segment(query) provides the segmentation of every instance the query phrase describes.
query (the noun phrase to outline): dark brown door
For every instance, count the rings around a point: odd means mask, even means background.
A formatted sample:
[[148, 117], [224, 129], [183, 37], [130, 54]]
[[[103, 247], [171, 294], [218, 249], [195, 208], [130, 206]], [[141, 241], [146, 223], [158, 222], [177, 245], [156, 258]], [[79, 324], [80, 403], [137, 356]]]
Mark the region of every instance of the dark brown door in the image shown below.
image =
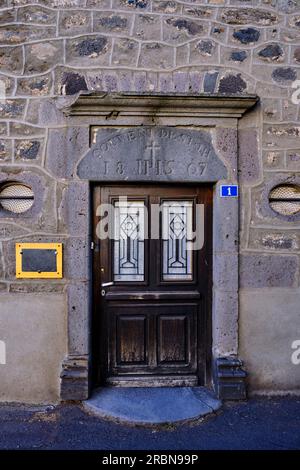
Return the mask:
[[210, 323], [209, 319], [210, 303], [211, 237], [211, 224], [212, 192], [209, 186], [194, 187], [166, 185], [122, 186], [111, 185], [94, 187], [94, 246], [94, 355], [96, 384], [107, 383], [135, 385], [189, 385], [204, 384], [207, 379], [210, 345]]

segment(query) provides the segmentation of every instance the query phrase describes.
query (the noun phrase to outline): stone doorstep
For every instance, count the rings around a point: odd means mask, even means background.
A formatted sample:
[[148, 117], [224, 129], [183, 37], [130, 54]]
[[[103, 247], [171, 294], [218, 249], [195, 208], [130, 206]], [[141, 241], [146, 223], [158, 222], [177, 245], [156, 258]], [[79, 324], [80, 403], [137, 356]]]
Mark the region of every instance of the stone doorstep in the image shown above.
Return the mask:
[[140, 387], [133, 388], [110, 387], [105, 387], [95, 390], [91, 398], [83, 402], [83, 406], [85, 410], [100, 417], [119, 421], [123, 421], [135, 424], [149, 424], [151, 425], [169, 423], [175, 423], [197, 419], [217, 411], [221, 406], [221, 402], [209, 390], [204, 387]]

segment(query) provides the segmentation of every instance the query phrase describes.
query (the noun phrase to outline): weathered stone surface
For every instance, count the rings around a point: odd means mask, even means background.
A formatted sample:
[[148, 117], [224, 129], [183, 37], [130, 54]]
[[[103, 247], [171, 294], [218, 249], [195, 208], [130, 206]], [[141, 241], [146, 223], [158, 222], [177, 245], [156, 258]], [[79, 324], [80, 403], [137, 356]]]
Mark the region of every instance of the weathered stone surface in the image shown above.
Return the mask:
[[296, 62], [299, 63], [300, 63], [300, 47], [298, 47], [294, 50], [293, 55], [293, 57]]
[[78, 128], [73, 128], [51, 129], [49, 132], [49, 136], [47, 144], [47, 148], [45, 165], [48, 171], [49, 171], [59, 178], [72, 178], [75, 174], [75, 166], [79, 159], [89, 149], [89, 129], [80, 127]]
[[88, 241], [77, 237], [70, 237], [67, 241], [64, 246], [64, 276], [69, 280], [81, 280], [86, 281], [89, 277], [89, 269], [90, 247]]
[[136, 16], [134, 27], [134, 31], [133, 33], [137, 38], [147, 40], [157, 40], [161, 38], [161, 19], [155, 15], [145, 14], [140, 14]]
[[203, 88], [204, 88], [204, 92], [209, 93], [214, 93], [216, 89], [216, 85], [218, 76], [219, 76], [219, 72], [207, 72], [205, 75], [204, 79], [204, 83]]
[[134, 67], [137, 61], [139, 46], [138, 42], [131, 39], [126, 39], [116, 38], [114, 42], [112, 58], [112, 64], [115, 65], [130, 66]]
[[247, 56], [247, 52], [245, 51], [232, 51], [230, 55], [230, 60], [231, 60], [235, 62], [244, 62], [246, 60]]
[[199, 59], [203, 61], [203, 57], [205, 57], [207, 62], [209, 58], [213, 58], [216, 63], [218, 60], [216, 56], [215, 58], [216, 51], [217, 53], [218, 48], [217, 44], [214, 41], [206, 39], [202, 39], [202, 40], [190, 44], [191, 48], [191, 53], [190, 57], [191, 61], [193, 61]]
[[239, 159], [239, 175], [241, 183], [249, 184], [254, 182], [259, 179], [260, 175], [260, 162], [258, 134], [256, 129], [240, 129], [238, 135]]
[[284, 167], [284, 152], [272, 151], [265, 151], [263, 154], [263, 163], [266, 168], [277, 169], [283, 169]]
[[297, 76], [297, 74], [295, 70], [290, 67], [285, 67], [287, 68], [279, 68], [275, 69], [272, 73], [272, 77], [275, 82], [281, 83], [285, 83], [288, 81], [292, 81], [296, 80]]
[[277, 61], [283, 56], [284, 52], [282, 48], [279, 44], [269, 44], [258, 52], [258, 56], [263, 60], [272, 61]]
[[168, 73], [161, 73], [159, 76], [159, 88], [160, 92], [166, 93], [174, 91], [174, 87], [172, 78], [172, 74]]
[[24, 23], [29, 23], [49, 25], [56, 25], [57, 12], [45, 7], [39, 6], [26, 6], [17, 10], [17, 21]]
[[129, 15], [125, 13], [119, 13], [121, 14], [116, 13], [109, 11], [111, 12], [95, 12], [93, 18], [94, 18], [93, 25], [94, 32], [105, 33], [114, 33], [118, 34], [120, 33], [129, 35], [133, 19], [132, 15]]
[[220, 93], [229, 94], [238, 94], [243, 92], [247, 89], [247, 85], [245, 81], [242, 79], [241, 74], [236, 74], [238, 75], [228, 75], [224, 77], [221, 78], [219, 84], [219, 89], [218, 89]]
[[138, 72], [134, 74], [134, 89], [139, 92], [145, 92], [147, 89], [147, 74], [144, 72]]
[[172, 0], [153, 0], [152, 3], [152, 10], [153, 12], [157, 12], [169, 14], [179, 13], [181, 11], [181, 7], [180, 3], [177, 2]]
[[[91, 179], [101, 181], [115, 181], [121, 179], [128, 181], [137, 179], [148, 181], [215, 181], [221, 178], [225, 178], [227, 173], [225, 166], [217, 156], [211, 143], [211, 137], [208, 132], [187, 130], [183, 131], [166, 127], [154, 129], [145, 127], [141, 129], [131, 129], [117, 132], [113, 137], [101, 139], [101, 133], [98, 133], [97, 141], [80, 162], [78, 168], [78, 175], [83, 179]], [[130, 154], [130, 161], [125, 157]]]
[[21, 99], [10, 99], [4, 101], [6, 102], [0, 101], [0, 117], [3, 118], [22, 118], [25, 108], [25, 100]]
[[20, 44], [26, 42], [49, 38], [55, 38], [56, 34], [56, 28], [51, 26], [38, 26], [26, 25], [18, 24], [20, 25], [13, 24], [15, 25], [4, 26], [0, 26], [0, 42], [4, 45], [15, 45]]
[[118, 79], [119, 86], [119, 90], [122, 91], [130, 91], [132, 88], [132, 79], [133, 73], [130, 71], [123, 71], [118, 74], [119, 81]]
[[256, 25], [269, 26], [278, 23], [278, 16], [272, 12], [265, 10], [259, 9], [241, 8], [236, 9], [228, 9], [224, 10], [221, 16], [222, 21], [229, 24], [252, 24]]
[[[60, 126], [65, 124], [65, 117], [62, 111], [60, 111], [56, 105], [56, 101], [46, 98], [40, 99], [38, 100], [29, 100], [29, 104], [27, 110], [26, 117], [26, 121], [30, 123], [35, 124], [39, 126]], [[62, 91], [60, 86], [59, 93]]]
[[80, 74], [71, 72], [64, 72], [62, 75], [60, 85], [60, 93], [64, 95], [70, 95], [78, 93], [78, 92], [88, 90], [87, 85], [85, 77]]
[[10, 97], [14, 95], [15, 83], [16, 79], [15, 78], [3, 75], [0, 75], [0, 91], [1, 95], [0, 100], [3, 99]]
[[11, 159], [12, 151], [12, 142], [9, 140], [0, 139], [0, 160], [1, 162], [6, 161]]
[[189, 86], [189, 90], [194, 93], [196, 93], [196, 94], [200, 92], [202, 83], [203, 81], [203, 74], [200, 72], [195, 71], [189, 73], [189, 81], [190, 79]]
[[[215, 357], [224, 356], [236, 355], [238, 351], [238, 319], [236, 315], [224, 314], [230, 309], [235, 309], [233, 300], [230, 307], [230, 303], [227, 292], [225, 295], [217, 290], [214, 293], [214, 298], [213, 309], [215, 313], [212, 320], [214, 329], [213, 348], [213, 352]], [[217, 314], [217, 308], [218, 312], [222, 312], [222, 314]]]
[[81, 36], [83, 37], [67, 40], [66, 51], [66, 62], [71, 65], [89, 66], [108, 65], [109, 63], [109, 53], [111, 49], [111, 39], [103, 36]]
[[52, 90], [52, 78], [51, 74], [47, 74], [38, 77], [21, 79], [18, 80], [17, 91], [17, 95], [22, 95], [43, 96], [50, 95]]
[[293, 287], [297, 281], [298, 258], [296, 256], [274, 255], [263, 255], [255, 253], [251, 254], [243, 254], [240, 258], [240, 288], [284, 287]]
[[139, 58], [139, 66], [144, 68], [151, 69], [164, 69], [173, 67], [174, 63], [174, 53], [172, 47], [155, 42], [149, 43], [142, 44], [140, 57]]
[[290, 14], [291, 13], [293, 13], [299, 9], [299, 7], [298, 0], [277, 0], [277, 5], [276, 5], [279, 11]]
[[113, 0], [112, 5], [112, 7], [115, 11], [115, 9], [120, 10], [129, 10], [138, 11], [142, 10], [147, 11], [151, 9], [151, 1], [149, 0]]
[[276, 148], [294, 147], [297, 148], [299, 140], [300, 132], [300, 126], [294, 125], [292, 122], [290, 125], [286, 124], [275, 124], [271, 125], [265, 124], [264, 127], [263, 138], [264, 146], [271, 147], [276, 150]]
[[[16, 12], [12, 9], [8, 10], [6, 10], [0, 11], [0, 24], [2, 24], [11, 23], [15, 21]], [[0, 7], [1, 9], [1, 4]]]
[[189, 55], [189, 44], [183, 44], [183, 45], [176, 47], [176, 66], [180, 66], [189, 65], [188, 63]]
[[59, 19], [59, 34], [64, 36], [73, 35], [77, 35], [86, 33], [91, 32], [92, 24], [92, 16], [91, 12], [82, 10], [75, 10], [70, 11], [66, 10], [66, 11], [61, 12]]
[[72, 354], [78, 353], [79, 354], [88, 354], [89, 350], [89, 307], [88, 303], [89, 295], [89, 290], [87, 282], [76, 282], [68, 285], [67, 291], [68, 301], [68, 325], [69, 347], [69, 353]]
[[179, 93], [184, 93], [188, 91], [189, 87], [189, 77], [187, 72], [175, 72], [173, 76], [174, 90]]
[[0, 292], [6, 292], [8, 289], [8, 284], [4, 282], [0, 282]]
[[260, 32], [256, 29], [249, 27], [250, 28], [242, 29], [238, 30], [233, 33], [233, 38], [242, 43], [243, 44], [252, 44], [258, 41], [260, 37]]
[[14, 293], [63, 293], [66, 285], [62, 282], [58, 283], [53, 282], [49, 282], [49, 280], [46, 280], [38, 282], [32, 282], [32, 279], [27, 282], [17, 282], [9, 284], [9, 292]]
[[216, 147], [222, 158], [226, 162], [227, 162], [232, 174], [233, 179], [237, 179], [238, 151], [237, 144], [238, 134], [236, 129], [232, 128], [227, 128], [217, 127], [215, 131], [215, 143]]
[[7, 123], [3, 122], [0, 122], [0, 135], [7, 135]]
[[21, 47], [0, 47], [0, 67], [2, 72], [7, 72], [15, 74], [21, 73], [23, 66], [23, 55]]
[[17, 159], [24, 160], [35, 160], [40, 157], [42, 148], [42, 142], [39, 140], [22, 140], [20, 141], [16, 141], [15, 144], [15, 155]]
[[188, 39], [204, 35], [207, 31], [207, 24], [201, 22], [183, 18], [170, 17], [172, 18], [163, 19], [163, 40], [168, 41], [172, 43], [179, 43]]
[[264, 98], [261, 103], [265, 120], [269, 122], [272, 121], [276, 122], [276, 121], [280, 120], [281, 112], [281, 100], [277, 99], [268, 99]]
[[111, 6], [111, 0], [87, 0], [87, 5], [86, 3], [87, 8], [99, 9], [103, 10], [104, 9], [109, 9]]
[[201, 7], [183, 6], [183, 14], [185, 15], [192, 16], [196, 18], [206, 18], [204, 19], [211, 18], [213, 15], [214, 17], [214, 10], [209, 8]]
[[216, 253], [213, 259], [213, 263], [215, 266], [213, 278], [213, 282], [214, 288], [225, 291], [231, 291], [235, 289], [238, 290], [238, 257], [237, 253], [223, 255], [225, 254]]
[[78, 236], [86, 232], [86, 229], [89, 225], [89, 187], [87, 183], [83, 182], [72, 182], [64, 189], [61, 203], [58, 210], [59, 218], [59, 223], [62, 230], [68, 230], [71, 236]]
[[249, 239], [249, 247], [266, 251], [295, 251], [299, 249], [299, 245], [300, 237], [295, 233], [285, 233], [284, 231], [276, 230], [255, 229], [251, 229]]
[[56, 65], [62, 61], [63, 51], [63, 45], [62, 41], [54, 41], [50, 42], [46, 42], [36, 43], [31, 45], [25, 46], [25, 74], [34, 74], [46, 72]]
[[296, 149], [294, 150], [288, 150], [286, 156], [287, 167], [291, 169], [298, 170], [299, 170], [300, 166], [300, 149]]
[[[218, 253], [229, 254], [237, 253], [239, 248], [239, 224], [237, 215], [238, 213], [238, 198], [229, 198], [225, 200], [219, 197], [220, 183], [218, 183], [216, 187], [214, 202], [214, 206], [213, 217], [214, 221], [213, 226], [213, 252], [217, 255]], [[222, 219], [222, 224], [218, 223]]]

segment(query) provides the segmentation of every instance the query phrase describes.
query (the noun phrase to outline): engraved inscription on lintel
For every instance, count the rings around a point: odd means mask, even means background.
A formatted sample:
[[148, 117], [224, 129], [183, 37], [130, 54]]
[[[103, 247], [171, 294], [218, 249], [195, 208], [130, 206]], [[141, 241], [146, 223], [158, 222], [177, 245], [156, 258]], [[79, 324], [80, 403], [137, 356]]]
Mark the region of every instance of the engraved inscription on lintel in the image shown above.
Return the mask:
[[113, 130], [113, 131], [99, 130], [96, 141], [88, 152], [79, 163], [78, 170], [79, 177], [98, 181], [115, 181], [119, 180], [134, 181], [186, 181], [214, 181], [227, 176], [226, 168], [215, 152], [211, 142], [211, 134], [207, 131], [200, 131], [167, 127], [137, 127], [137, 128]]

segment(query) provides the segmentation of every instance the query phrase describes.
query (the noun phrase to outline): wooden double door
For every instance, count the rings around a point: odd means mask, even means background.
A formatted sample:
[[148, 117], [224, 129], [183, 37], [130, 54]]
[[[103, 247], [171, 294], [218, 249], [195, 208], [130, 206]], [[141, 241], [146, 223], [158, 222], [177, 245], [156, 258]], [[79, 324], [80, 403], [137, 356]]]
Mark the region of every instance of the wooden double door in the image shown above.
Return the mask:
[[211, 245], [212, 190], [210, 186], [179, 186], [167, 185], [94, 186], [94, 224], [93, 228], [94, 252], [93, 268], [94, 276], [93, 356], [95, 385], [106, 383], [126, 386], [163, 385], [191, 385], [204, 384], [209, 376], [210, 353]]

